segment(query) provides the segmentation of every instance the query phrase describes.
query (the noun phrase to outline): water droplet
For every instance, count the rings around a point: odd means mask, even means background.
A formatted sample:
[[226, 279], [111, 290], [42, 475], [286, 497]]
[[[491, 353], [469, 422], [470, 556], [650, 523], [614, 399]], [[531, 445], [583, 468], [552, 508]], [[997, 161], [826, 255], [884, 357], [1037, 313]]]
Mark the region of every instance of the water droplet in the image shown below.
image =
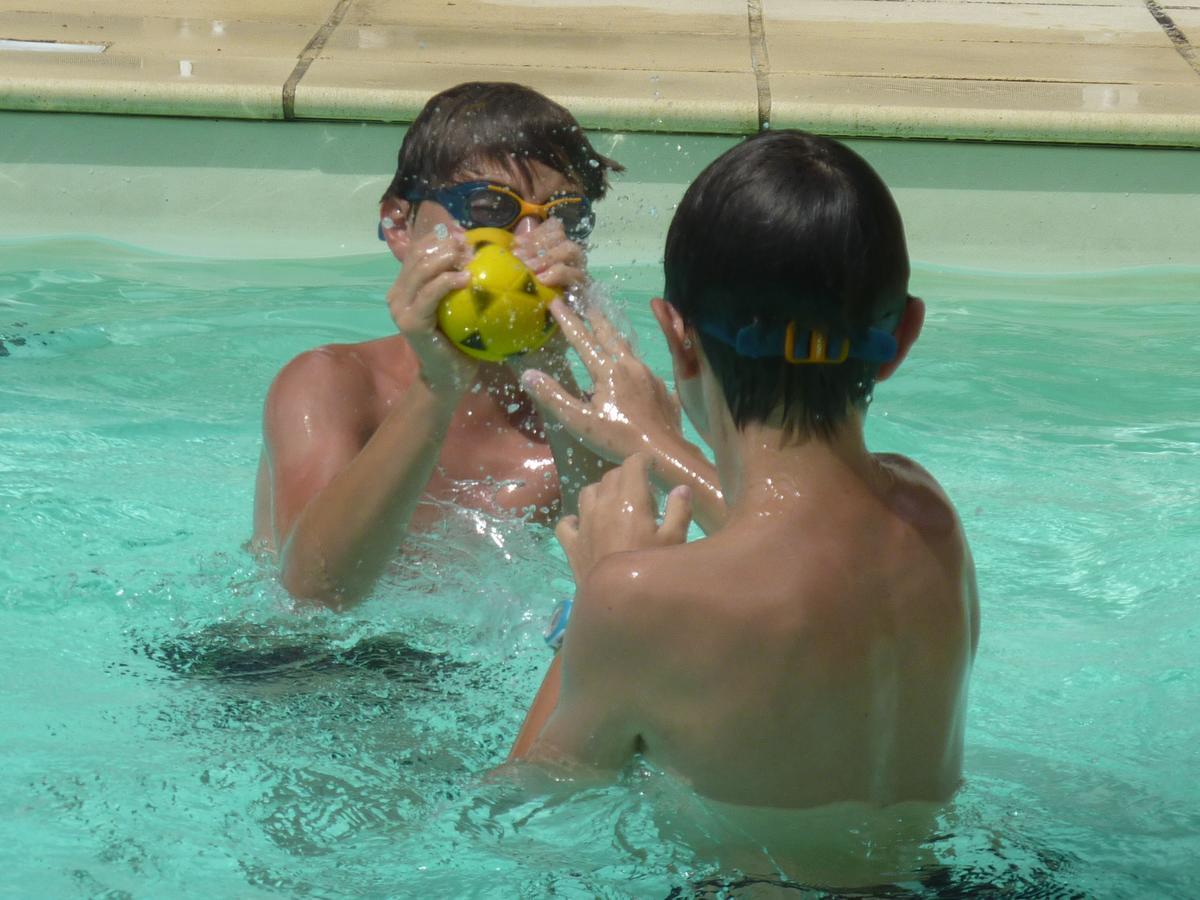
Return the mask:
[[447, 239], [449, 235], [449, 231], [447, 227], [444, 223], [437, 223], [434, 228], [435, 235], [438, 240], [443, 240]]

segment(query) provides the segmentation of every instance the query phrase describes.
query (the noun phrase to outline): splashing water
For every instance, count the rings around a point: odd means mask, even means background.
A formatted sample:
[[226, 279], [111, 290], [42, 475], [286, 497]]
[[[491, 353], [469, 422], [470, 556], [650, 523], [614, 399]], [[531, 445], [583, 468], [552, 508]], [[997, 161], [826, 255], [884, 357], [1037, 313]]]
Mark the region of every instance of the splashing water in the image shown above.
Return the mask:
[[[440, 528], [415, 540], [371, 600], [348, 615], [296, 610], [246, 550], [263, 395], [279, 365], [313, 344], [378, 337], [392, 329], [383, 299], [395, 265], [379, 258], [257, 263], [176, 259], [89, 241], [3, 244], [0, 249], [0, 541], [0, 652], [6, 684], [0, 790], [12, 807], [0, 826], [9, 877], [26, 896], [186, 894], [200, 884], [210, 895], [649, 896], [739, 895], [739, 875], [682, 840], [663, 815], [695, 804], [686, 787], [645, 766], [633, 766], [617, 783], [565, 796], [544, 785], [484, 776], [503, 759], [549, 659], [540, 635], [546, 616], [573, 585], [548, 529], [452, 509]], [[941, 863], [915, 882], [861, 893], [883, 896], [1192, 896], [1200, 892], [1192, 849], [1199, 826], [1200, 721], [1195, 717], [1197, 540], [1200, 536], [1198, 388], [1188, 379], [1200, 341], [1193, 272], [1165, 271], [1054, 279], [917, 269], [915, 289], [930, 303], [925, 333], [899, 374], [878, 388], [868, 427], [871, 446], [911, 454], [937, 474], [959, 507], [975, 551], [983, 600], [983, 638], [972, 688], [964, 787], [929, 846]], [[671, 369], [646, 303], [659, 276], [649, 268], [600, 271], [588, 300], [618, 313], [660, 373]]]

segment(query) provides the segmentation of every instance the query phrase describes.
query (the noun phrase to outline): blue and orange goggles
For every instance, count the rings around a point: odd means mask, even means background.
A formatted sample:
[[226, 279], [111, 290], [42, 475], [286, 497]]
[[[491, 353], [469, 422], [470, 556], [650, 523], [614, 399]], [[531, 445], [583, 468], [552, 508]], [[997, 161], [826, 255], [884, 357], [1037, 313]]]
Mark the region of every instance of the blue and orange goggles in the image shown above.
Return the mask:
[[404, 198], [413, 203], [432, 200], [442, 205], [459, 224], [468, 229], [480, 227], [509, 228], [526, 216], [536, 216], [543, 221], [552, 216], [561, 221], [568, 238], [577, 242], [586, 239], [594, 228], [595, 219], [589, 198], [579, 193], [563, 192], [550, 197], [544, 204], [531, 203], [506, 186], [486, 181], [473, 181], [442, 188], [414, 189]]
[[836, 365], [852, 358], [880, 365], [897, 357], [898, 345], [893, 334], [881, 327], [870, 327], [860, 336], [853, 338], [845, 336], [832, 337], [822, 329], [800, 329], [794, 321], [782, 326], [770, 327], [755, 323], [733, 331], [717, 324], [704, 323], [699, 326], [701, 331], [733, 348], [738, 355], [750, 358], [783, 357], [788, 363], [800, 365]]

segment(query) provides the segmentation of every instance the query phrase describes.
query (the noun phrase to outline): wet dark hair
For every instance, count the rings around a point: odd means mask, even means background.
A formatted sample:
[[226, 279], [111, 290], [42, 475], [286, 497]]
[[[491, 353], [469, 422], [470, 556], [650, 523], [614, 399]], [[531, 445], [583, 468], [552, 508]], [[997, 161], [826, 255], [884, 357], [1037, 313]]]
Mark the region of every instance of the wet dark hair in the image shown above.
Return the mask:
[[467, 82], [446, 90], [432, 97], [411, 124], [399, 149], [397, 171], [383, 198], [403, 199], [415, 187], [442, 187], [452, 182], [465, 168], [482, 161], [509, 162], [524, 175], [530, 176], [529, 162], [534, 159], [578, 182], [591, 200], [602, 199], [608, 187], [608, 171], [623, 171], [623, 166], [597, 152], [569, 110], [527, 86], [503, 82]]
[[837, 365], [795, 365], [780, 357], [750, 358], [704, 330], [709, 325], [732, 335], [748, 324], [781, 329], [794, 320], [798, 329], [820, 328], [830, 335], [857, 336], [876, 324], [893, 331], [907, 299], [909, 263], [901, 218], [888, 188], [863, 159], [840, 142], [796, 130], [760, 132], [711, 162], [687, 190], [672, 220], [665, 249], [665, 298], [696, 331], [737, 426], [768, 421], [781, 424], [787, 434], [827, 437], [853, 410], [868, 404], [879, 364], [851, 358]]

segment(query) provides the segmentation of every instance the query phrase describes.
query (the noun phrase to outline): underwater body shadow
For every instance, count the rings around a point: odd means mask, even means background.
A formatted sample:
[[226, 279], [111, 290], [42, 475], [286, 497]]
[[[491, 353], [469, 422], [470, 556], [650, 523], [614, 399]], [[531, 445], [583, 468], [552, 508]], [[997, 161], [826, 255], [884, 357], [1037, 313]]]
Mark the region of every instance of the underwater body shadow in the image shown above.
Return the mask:
[[174, 674], [189, 678], [241, 683], [257, 683], [299, 679], [308, 676], [348, 675], [368, 673], [391, 681], [422, 687], [453, 671], [472, 668], [471, 664], [452, 659], [448, 654], [428, 651], [413, 646], [400, 635], [379, 635], [362, 638], [348, 647], [330, 636], [307, 633], [280, 633], [279, 628], [243, 623], [216, 623], [192, 634], [176, 636], [158, 643], [142, 642], [139, 649], [143, 655]]
[[708, 900], [768, 897], [794, 897], [806, 900], [982, 900], [999, 897], [1015, 900], [1088, 900], [1088, 891], [1063, 883], [1060, 877], [1079, 865], [1071, 856], [1043, 849], [1034, 849], [1035, 864], [1022, 866], [1007, 861], [998, 852], [995, 868], [976, 865], [957, 866], [944, 864], [929, 867], [920, 873], [918, 880], [851, 888], [830, 888], [760, 876], [717, 876], [674, 888], [663, 900]]

